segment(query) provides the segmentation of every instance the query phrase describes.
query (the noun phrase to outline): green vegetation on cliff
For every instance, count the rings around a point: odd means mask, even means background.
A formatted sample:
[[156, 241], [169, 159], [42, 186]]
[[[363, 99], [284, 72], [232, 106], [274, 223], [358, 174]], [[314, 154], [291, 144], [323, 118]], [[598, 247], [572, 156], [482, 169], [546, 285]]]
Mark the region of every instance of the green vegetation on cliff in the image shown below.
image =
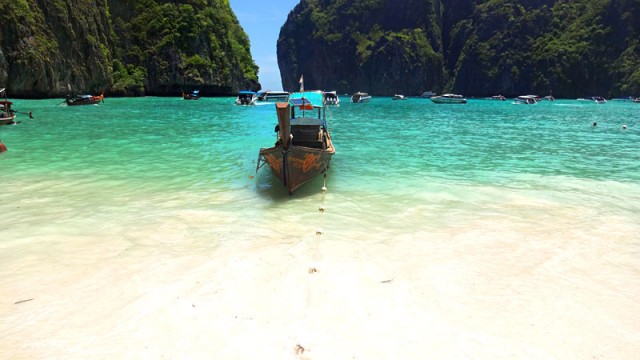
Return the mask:
[[344, 93], [362, 89], [373, 93], [398, 92], [407, 93], [414, 89], [434, 87], [443, 80], [443, 58], [436, 19], [437, 9], [433, 1], [411, 0], [396, 2], [381, 0], [337, 0], [333, 1], [313, 0], [303, 0], [294, 10], [281, 30], [278, 46], [278, 60], [285, 89], [293, 89], [301, 74], [305, 75], [305, 85], [317, 88], [332, 88]]
[[69, 92], [106, 90], [111, 95], [136, 95], [145, 94], [166, 95], [179, 93], [183, 89], [199, 88], [206, 94], [231, 94], [243, 88], [259, 89], [257, 74], [258, 69], [251, 56], [249, 41], [230, 8], [228, 0], [59, 0], [40, 1], [32, 0], [10, 0], [0, 13], [0, 80], [15, 96], [61, 96]]
[[[408, 0], [400, 2], [389, 0], [302, 0], [290, 15], [282, 29], [278, 43], [278, 59], [285, 88], [294, 88], [301, 73], [314, 82], [312, 86], [320, 88], [336, 87], [340, 91], [365, 90], [375, 94], [391, 94], [397, 92], [417, 94], [425, 90], [450, 91], [479, 96], [500, 93], [514, 95], [525, 93], [553, 94], [568, 97], [599, 94], [607, 96], [640, 95], [640, 0]], [[316, 71], [322, 72], [319, 77], [312, 74]]]
[[[109, 0], [114, 20], [114, 30], [117, 35], [118, 55], [124, 66], [117, 72], [118, 80], [114, 82], [114, 89], [127, 92], [137, 92], [141, 87], [146, 87], [148, 93], [172, 93], [179, 92], [181, 88], [210, 88], [215, 93], [231, 93], [240, 88], [257, 88], [257, 67], [251, 57], [248, 38], [240, 26], [227, 1], [186, 0], [178, 4], [174, 1], [145, 0], [137, 1]], [[140, 84], [141, 77], [148, 84]]]

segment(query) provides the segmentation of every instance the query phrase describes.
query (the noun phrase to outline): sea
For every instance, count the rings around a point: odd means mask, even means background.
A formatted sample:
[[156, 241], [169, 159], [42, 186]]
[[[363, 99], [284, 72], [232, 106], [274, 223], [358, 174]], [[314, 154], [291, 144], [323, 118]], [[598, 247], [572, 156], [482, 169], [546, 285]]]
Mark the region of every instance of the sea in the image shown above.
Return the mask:
[[[196, 320], [163, 313], [164, 322], [144, 318], [142, 302], [132, 311], [119, 312], [118, 298], [129, 303], [163, 296], [155, 292], [161, 284], [179, 287], [189, 274], [204, 283], [209, 276], [189, 268], [204, 265], [219, 277], [215, 266], [255, 250], [268, 257], [270, 248], [288, 248], [281, 253], [311, 259], [320, 277], [331, 265], [346, 277], [366, 267], [354, 281], [376, 275], [376, 285], [405, 286], [404, 298], [425, 314], [448, 313], [446, 334], [466, 342], [467, 352], [457, 353], [460, 344], [448, 342], [431, 343], [432, 350], [460, 358], [634, 358], [640, 351], [640, 104], [612, 100], [604, 104], [574, 100], [542, 101], [535, 105], [518, 105], [511, 101], [471, 99], [464, 105], [438, 105], [420, 97], [396, 102], [389, 97], [374, 97], [369, 103], [351, 104], [348, 95], [341, 95], [341, 105], [327, 108], [327, 120], [336, 150], [326, 177], [319, 177], [290, 195], [265, 166], [256, 172], [258, 151], [275, 143], [275, 104], [264, 102], [252, 107], [236, 106], [234, 97], [220, 97], [189, 101], [167, 97], [109, 98], [99, 105], [67, 107], [60, 99], [14, 101], [14, 109], [33, 113], [33, 119], [19, 112], [16, 125], [0, 127], [0, 138], [9, 150], [0, 155], [0, 291], [0, 333], [8, 334], [0, 344], [12, 358], [101, 358], [178, 357], [195, 358], [212, 350], [204, 339], [187, 346], [165, 347], [169, 337], [148, 331], [129, 344], [118, 326], [130, 316], [145, 324], [168, 328], [180, 322], [207, 327]], [[346, 345], [327, 337], [316, 337], [316, 348], [300, 343], [291, 335], [285, 351], [314, 358], [352, 358]], [[220, 358], [250, 358], [254, 355], [219, 341]], [[251, 273], [258, 270], [262, 254], [234, 270]], [[120, 322], [95, 328], [91, 316], [120, 318]], [[91, 313], [82, 298], [111, 300]], [[404, 334], [401, 323], [381, 317], [377, 320]], [[63, 330], [50, 323], [82, 315]], [[396, 339], [395, 345], [407, 350], [420, 342]], [[266, 281], [273, 287], [257, 292], [258, 298], [281, 285]], [[483, 347], [498, 337], [504, 347]], [[121, 279], [134, 279], [135, 286], [122, 287]], [[319, 339], [325, 339], [334, 352], [325, 352]], [[113, 341], [127, 343], [119, 353]], [[353, 310], [364, 320], [374, 316]], [[93, 350], [81, 346], [84, 335]], [[312, 285], [301, 284], [309, 294]], [[141, 346], [154, 344], [156, 351]]]

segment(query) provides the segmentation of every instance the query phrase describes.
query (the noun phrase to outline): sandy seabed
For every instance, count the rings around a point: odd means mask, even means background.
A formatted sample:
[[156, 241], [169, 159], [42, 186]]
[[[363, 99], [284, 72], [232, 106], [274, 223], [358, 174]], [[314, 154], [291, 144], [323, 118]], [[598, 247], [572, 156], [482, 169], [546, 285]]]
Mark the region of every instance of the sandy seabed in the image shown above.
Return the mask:
[[129, 224], [124, 216], [95, 228], [94, 223], [83, 219], [23, 232], [21, 236], [0, 243], [0, 359], [566, 359], [636, 359], [640, 351], [640, 226], [635, 218], [613, 214], [589, 223], [589, 209], [548, 209], [542, 204], [512, 213], [510, 209], [476, 215], [450, 214], [438, 223], [436, 214], [422, 225], [418, 220], [431, 210], [417, 206], [393, 218], [412, 217], [407, 224], [380, 223], [364, 226], [365, 220], [346, 209], [329, 209], [320, 222], [309, 221], [305, 216], [247, 221], [211, 211], [180, 211]]

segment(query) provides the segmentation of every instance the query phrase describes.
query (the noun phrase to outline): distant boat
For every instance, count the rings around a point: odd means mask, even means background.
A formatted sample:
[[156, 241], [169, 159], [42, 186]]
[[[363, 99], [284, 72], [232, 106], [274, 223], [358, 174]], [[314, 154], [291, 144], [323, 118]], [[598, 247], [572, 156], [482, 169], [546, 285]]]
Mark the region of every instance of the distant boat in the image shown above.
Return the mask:
[[431, 101], [437, 104], [466, 104], [467, 100], [462, 95], [452, 94], [443, 94], [443, 95], [431, 97]]
[[104, 92], [101, 92], [101, 94], [96, 96], [94, 95], [72, 95], [68, 96], [65, 100], [67, 106], [90, 105], [94, 105], [104, 101]]
[[359, 103], [368, 102], [371, 98], [371, 96], [364, 92], [357, 92], [352, 95], [351, 100], [354, 103]]
[[633, 99], [633, 102], [636, 103], [640, 103], [640, 97]]
[[255, 105], [255, 104], [257, 100], [256, 92], [250, 91], [240, 91], [238, 94], [236, 101], [236, 105], [240, 105], [244, 106]]
[[4, 88], [0, 89], [0, 94], [4, 98], [0, 102], [0, 125], [7, 125], [14, 124], [16, 116], [15, 111], [11, 107], [13, 103], [8, 100], [6, 92]]
[[332, 91], [328, 92], [323, 92], [323, 94], [324, 100], [326, 105], [338, 105], [340, 104], [340, 100], [338, 95], [336, 91]]
[[492, 96], [488, 99], [492, 100], [505, 101], [506, 99], [506, 97], [502, 95], [496, 95]]
[[423, 98], [430, 98], [437, 95], [437, 94], [431, 91], [425, 91], [427, 92], [423, 92], [421, 96]]
[[276, 104], [278, 123], [275, 129], [277, 136], [277, 141], [273, 147], [260, 149], [256, 171], [266, 164], [270, 167], [272, 173], [279, 179], [290, 194], [304, 184], [328, 170], [331, 158], [335, 153], [326, 120], [326, 107], [323, 101], [323, 92], [317, 92], [292, 93], [288, 102], [281, 102]]
[[608, 101], [604, 98], [600, 96], [594, 96], [591, 98], [595, 103], [599, 104], [603, 104], [607, 102]]
[[184, 100], [198, 100], [200, 99], [200, 95], [199, 94], [200, 90], [195, 90], [191, 93], [185, 93], [183, 90], [182, 95], [182, 96]]
[[399, 94], [395, 94], [392, 98], [392, 100], [406, 100], [407, 98], [403, 95]]
[[523, 104], [532, 105], [537, 104], [538, 100], [539, 102], [539, 97], [536, 95], [522, 95], [524, 96], [519, 96], [515, 99], [514, 104]]
[[257, 95], [257, 100], [259, 101], [276, 102], [287, 102], [290, 95], [290, 93], [285, 91], [274, 91], [266, 90], [268, 91], [259, 92]]

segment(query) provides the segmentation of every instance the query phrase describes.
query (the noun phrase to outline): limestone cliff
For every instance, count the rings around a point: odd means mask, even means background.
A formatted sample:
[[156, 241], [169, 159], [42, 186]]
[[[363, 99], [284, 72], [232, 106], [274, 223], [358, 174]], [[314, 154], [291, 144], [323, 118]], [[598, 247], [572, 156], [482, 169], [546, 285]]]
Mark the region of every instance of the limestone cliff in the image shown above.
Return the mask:
[[249, 41], [230, 8], [228, 0], [177, 1], [151, 0], [1, 0], [0, 25], [0, 86], [7, 87], [11, 95], [17, 97], [57, 97], [66, 95], [70, 92], [98, 92], [103, 89], [108, 95], [176, 95], [182, 90], [200, 89], [203, 95], [228, 95], [243, 89], [258, 89], [257, 68], [250, 55]]
[[0, 84], [8, 89], [11, 96], [39, 97], [66, 94], [70, 91], [97, 90], [109, 85], [110, 75], [111, 53], [110, 31], [106, 0], [73, 1], [31, 0], [5, 0], [0, 13], [0, 59]]
[[421, 89], [428, 90], [443, 82], [444, 72], [441, 40], [438, 21], [439, 5], [437, 1], [412, 0], [396, 1], [303, 1], [290, 14], [281, 31], [277, 46], [278, 62], [285, 89], [293, 90], [297, 85], [300, 75], [304, 74], [306, 88], [319, 88], [343, 92], [366, 91], [377, 94], [414, 93]]
[[471, 96], [484, 96], [496, 94], [517, 95], [527, 93], [552, 94], [562, 97], [640, 95], [640, 9], [640, 2], [623, 0], [467, 0], [301, 0], [282, 27], [277, 45], [280, 70], [284, 89], [295, 90], [300, 75], [304, 74], [306, 88], [337, 89], [349, 93], [360, 90], [379, 95], [398, 93], [416, 95], [426, 90], [450, 91]]

